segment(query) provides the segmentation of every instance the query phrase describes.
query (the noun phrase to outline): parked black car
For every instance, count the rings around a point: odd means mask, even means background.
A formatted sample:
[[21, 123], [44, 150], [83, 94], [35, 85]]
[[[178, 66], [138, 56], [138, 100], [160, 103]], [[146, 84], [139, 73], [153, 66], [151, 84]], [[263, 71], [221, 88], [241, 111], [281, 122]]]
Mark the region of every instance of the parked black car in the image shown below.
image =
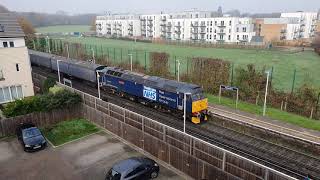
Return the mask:
[[148, 158], [138, 157], [134, 157], [119, 162], [114, 165], [108, 172], [106, 176], [106, 180], [144, 180], [153, 179], [157, 177], [159, 172], [159, 165], [153, 160]]
[[30, 123], [23, 123], [25, 124], [21, 124], [17, 127], [16, 132], [18, 139], [21, 143], [23, 146], [25, 151], [30, 152], [36, 151], [42, 149], [43, 149], [47, 146], [47, 142], [46, 140], [39, 129], [34, 125]]

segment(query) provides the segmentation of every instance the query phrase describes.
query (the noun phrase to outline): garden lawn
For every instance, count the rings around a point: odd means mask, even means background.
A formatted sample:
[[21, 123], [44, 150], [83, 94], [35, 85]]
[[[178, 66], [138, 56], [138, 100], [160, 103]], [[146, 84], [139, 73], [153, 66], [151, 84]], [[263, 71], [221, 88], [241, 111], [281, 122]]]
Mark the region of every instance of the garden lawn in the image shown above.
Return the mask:
[[61, 33], [78, 32], [89, 32], [90, 30], [90, 26], [82, 25], [61, 25], [57, 26], [53, 26], [41, 27], [36, 28], [36, 32], [41, 33]]
[[165, 52], [171, 55], [169, 63], [171, 72], [174, 72], [175, 68], [175, 57], [180, 60], [181, 64], [180, 70], [185, 72], [192, 67], [191, 61], [186, 57], [206, 57], [217, 58], [229, 61], [234, 64], [234, 67], [245, 66], [249, 64], [253, 64], [260, 68], [265, 67], [268, 69], [274, 68], [272, 78], [273, 86], [278, 89], [284, 90], [290, 93], [292, 86], [294, 72], [295, 68], [297, 71], [296, 75], [295, 90], [306, 81], [312, 84], [316, 87], [320, 87], [320, 72], [318, 69], [320, 66], [320, 56], [312, 51], [296, 52], [289, 50], [276, 50], [240, 49], [207, 48], [197, 47], [189, 47], [174, 45], [157, 44], [119, 40], [101, 38], [87, 37], [68, 37], [63, 41], [86, 44], [87, 46], [87, 53], [92, 54], [91, 48], [96, 49], [96, 54], [101, 55], [102, 53], [110, 59], [119, 63], [122, 62], [128, 62], [129, 58], [128, 54], [133, 50], [133, 60], [139, 62], [143, 66], [149, 64], [149, 56], [148, 52]]
[[46, 138], [56, 146], [60, 145], [85, 136], [95, 133], [99, 131], [99, 128], [94, 125], [88, 121], [84, 119], [73, 119], [75, 120], [65, 121], [61, 122], [49, 128], [43, 129], [43, 132]]
[[[320, 131], [320, 121], [311, 119], [297, 115], [279, 110], [277, 109], [268, 107], [266, 111], [266, 116], [267, 116], [272, 119], [277, 120], [279, 120], [288, 123], [301, 127], [314, 130]], [[263, 111], [263, 107], [248, 103], [240, 101], [238, 103], [238, 108], [239, 110], [259, 115], [262, 115]], [[235, 100], [227, 98], [221, 97], [221, 101], [219, 104], [219, 98], [220, 97], [209, 94], [207, 94], [208, 99], [209, 103], [223, 105], [231, 108], [235, 108]]]

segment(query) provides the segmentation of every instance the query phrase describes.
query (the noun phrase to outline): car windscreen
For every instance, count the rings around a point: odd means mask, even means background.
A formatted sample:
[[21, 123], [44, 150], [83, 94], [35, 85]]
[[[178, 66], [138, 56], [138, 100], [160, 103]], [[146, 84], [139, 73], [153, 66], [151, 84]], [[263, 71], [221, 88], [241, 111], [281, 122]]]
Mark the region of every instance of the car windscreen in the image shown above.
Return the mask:
[[23, 138], [25, 139], [41, 135], [41, 133], [39, 129], [37, 128], [27, 128], [29, 129], [24, 129], [22, 133], [23, 133]]
[[120, 180], [121, 176], [121, 174], [116, 171], [112, 169], [111, 168], [109, 172], [108, 172], [106, 180]]
[[193, 94], [192, 95], [192, 99], [193, 101], [197, 101], [205, 98], [204, 94], [201, 92]]

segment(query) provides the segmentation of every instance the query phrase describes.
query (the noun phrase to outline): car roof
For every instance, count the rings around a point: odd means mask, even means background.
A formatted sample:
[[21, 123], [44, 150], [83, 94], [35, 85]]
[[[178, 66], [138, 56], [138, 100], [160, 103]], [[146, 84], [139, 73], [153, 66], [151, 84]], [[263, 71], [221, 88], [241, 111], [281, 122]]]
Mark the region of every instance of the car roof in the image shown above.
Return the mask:
[[125, 160], [123, 160], [115, 164], [112, 168], [114, 170], [121, 174], [125, 173], [130, 170], [134, 169], [139, 166], [143, 164], [150, 164], [152, 160], [148, 159], [149, 158], [137, 157], [133, 157]]
[[19, 125], [19, 128], [23, 130], [24, 129], [26, 129], [34, 127], [36, 128], [36, 126], [34, 124], [30, 123], [23, 123]]

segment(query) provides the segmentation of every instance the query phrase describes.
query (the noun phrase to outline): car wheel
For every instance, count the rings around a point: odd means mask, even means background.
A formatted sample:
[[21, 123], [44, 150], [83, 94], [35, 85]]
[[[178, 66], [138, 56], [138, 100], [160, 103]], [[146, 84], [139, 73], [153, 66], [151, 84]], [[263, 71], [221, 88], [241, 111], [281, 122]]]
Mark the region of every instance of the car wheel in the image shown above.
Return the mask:
[[153, 179], [158, 177], [158, 172], [154, 171], [153, 171], [150, 176], [152, 180]]

